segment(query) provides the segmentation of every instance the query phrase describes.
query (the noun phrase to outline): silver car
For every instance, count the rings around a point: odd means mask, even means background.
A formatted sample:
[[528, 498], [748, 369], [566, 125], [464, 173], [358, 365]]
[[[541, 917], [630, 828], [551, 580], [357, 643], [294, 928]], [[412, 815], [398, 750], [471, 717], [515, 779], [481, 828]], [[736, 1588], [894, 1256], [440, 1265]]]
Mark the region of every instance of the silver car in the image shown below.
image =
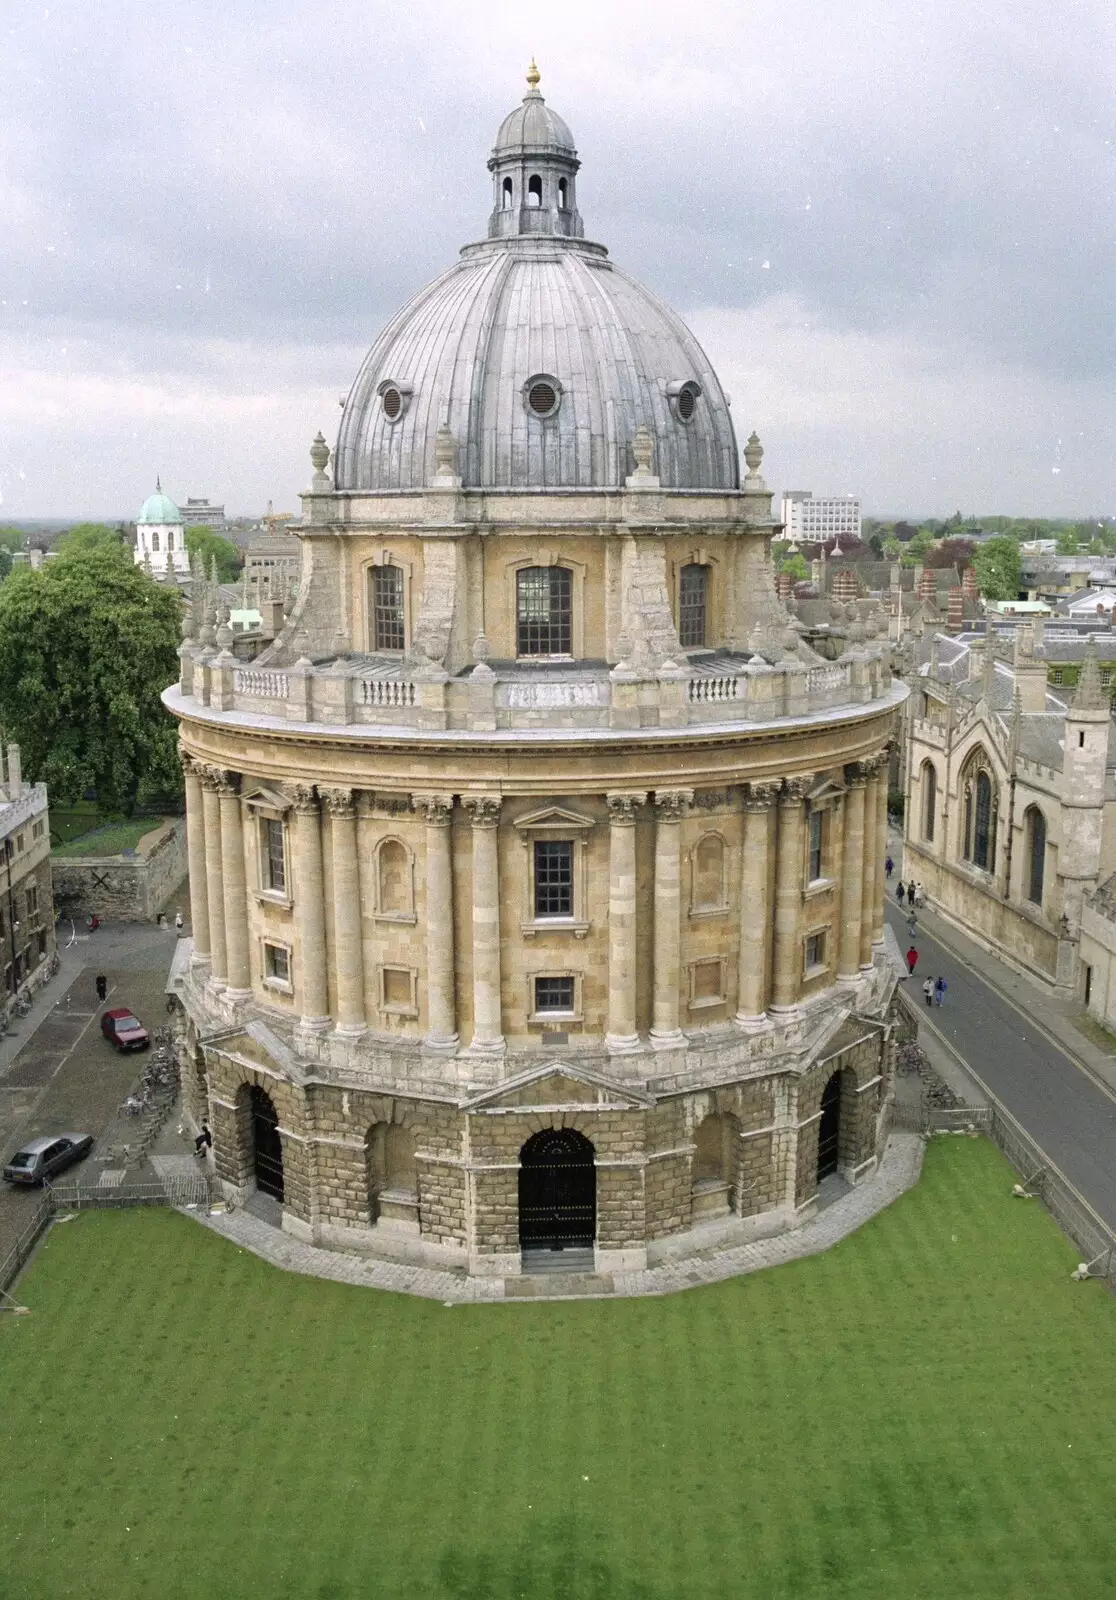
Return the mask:
[[10, 1183], [18, 1185], [35, 1185], [40, 1184], [86, 1156], [93, 1145], [93, 1136], [71, 1132], [65, 1134], [41, 1137], [30, 1141], [20, 1148], [3, 1168], [3, 1178]]

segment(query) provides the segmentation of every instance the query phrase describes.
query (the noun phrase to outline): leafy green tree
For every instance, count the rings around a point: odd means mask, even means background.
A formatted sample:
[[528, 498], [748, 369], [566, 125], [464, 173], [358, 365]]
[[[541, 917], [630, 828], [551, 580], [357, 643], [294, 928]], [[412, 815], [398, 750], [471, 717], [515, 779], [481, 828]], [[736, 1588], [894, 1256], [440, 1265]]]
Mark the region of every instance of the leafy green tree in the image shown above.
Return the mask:
[[987, 600], [1011, 600], [1019, 597], [1021, 563], [1018, 540], [1005, 536], [997, 536], [978, 545], [973, 553], [972, 562], [982, 594]]
[[58, 551], [89, 551], [104, 547], [123, 547], [123, 541], [118, 530], [103, 524], [95, 523], [80, 523], [66, 530], [56, 542], [55, 547]]
[[903, 550], [901, 543], [893, 535], [884, 538], [882, 544], [882, 553], [884, 558], [890, 561], [898, 560]]
[[0, 548], [5, 548], [10, 554], [24, 548], [25, 538], [23, 531], [18, 528], [8, 525], [0, 525]]
[[4, 546], [0, 545], [0, 580], [7, 577], [12, 569], [13, 559], [11, 550]]
[[959, 536], [943, 538], [927, 553], [924, 563], [927, 567], [943, 569], [955, 566], [960, 573], [970, 564], [975, 546], [974, 541]]
[[785, 556], [781, 561], [778, 570], [782, 573], [789, 573], [795, 582], [804, 582], [809, 581], [810, 571], [806, 561], [802, 554], [797, 553]]
[[219, 580], [223, 582], [233, 582], [239, 577], [241, 569], [240, 556], [235, 544], [214, 532], [212, 528], [205, 525], [198, 525], [187, 528], [185, 535], [186, 548], [192, 562], [195, 557], [200, 555], [206, 574], [211, 570], [212, 562], [216, 560]]
[[1072, 556], [1078, 553], [1080, 541], [1076, 529], [1063, 529], [1056, 534], [1057, 551], [1059, 555]]
[[182, 783], [176, 755], [177, 725], [160, 703], [161, 690], [176, 677], [181, 600], [177, 591], [155, 583], [133, 560], [132, 552], [114, 535], [109, 540], [83, 530], [60, 541], [58, 556], [38, 570], [19, 568], [0, 586], [0, 718], [8, 737], [19, 743], [28, 776], [48, 784], [54, 803], [71, 804], [93, 787], [103, 808], [131, 815], [141, 788], [177, 793]]

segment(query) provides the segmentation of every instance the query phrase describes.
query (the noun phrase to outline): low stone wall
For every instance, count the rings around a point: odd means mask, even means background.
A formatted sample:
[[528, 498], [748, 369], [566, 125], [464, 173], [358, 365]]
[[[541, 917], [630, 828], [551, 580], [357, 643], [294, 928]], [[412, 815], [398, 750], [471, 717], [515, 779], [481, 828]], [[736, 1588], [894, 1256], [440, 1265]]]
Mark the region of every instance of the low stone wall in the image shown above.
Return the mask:
[[[154, 921], [187, 873], [186, 827], [184, 818], [166, 819], [141, 838], [133, 855], [67, 857], [52, 857], [55, 904], [64, 915], [74, 910], [123, 921]], [[188, 915], [188, 907], [183, 903], [183, 916]]]

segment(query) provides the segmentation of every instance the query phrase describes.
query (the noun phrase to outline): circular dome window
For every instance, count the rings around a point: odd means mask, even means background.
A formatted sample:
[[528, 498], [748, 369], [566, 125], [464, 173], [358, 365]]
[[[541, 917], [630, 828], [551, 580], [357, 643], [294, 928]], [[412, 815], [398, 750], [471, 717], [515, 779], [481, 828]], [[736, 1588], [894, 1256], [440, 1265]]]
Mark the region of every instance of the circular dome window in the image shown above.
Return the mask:
[[402, 412], [402, 398], [397, 388], [391, 387], [385, 391], [382, 399], [383, 409], [388, 419], [394, 421]]
[[701, 386], [691, 380], [680, 384], [670, 386], [670, 390], [674, 412], [678, 419], [685, 423], [691, 422], [696, 413], [698, 401], [701, 395]]
[[391, 425], [398, 422], [406, 412], [412, 393], [411, 386], [388, 379], [381, 383], [378, 390], [383, 415]]
[[559, 408], [562, 391], [558, 381], [549, 375], [539, 374], [530, 378], [524, 386], [523, 390], [526, 406], [531, 414], [544, 419], [553, 416]]

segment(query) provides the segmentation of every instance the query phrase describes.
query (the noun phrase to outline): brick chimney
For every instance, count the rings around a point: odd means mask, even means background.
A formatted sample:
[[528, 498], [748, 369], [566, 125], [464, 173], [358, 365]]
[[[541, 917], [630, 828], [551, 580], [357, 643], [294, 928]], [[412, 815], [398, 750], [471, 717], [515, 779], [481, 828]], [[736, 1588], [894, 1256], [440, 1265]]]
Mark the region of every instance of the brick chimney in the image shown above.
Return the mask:
[[952, 634], [957, 634], [962, 630], [964, 618], [964, 596], [962, 586], [952, 585], [948, 593], [947, 612], [947, 631]]

